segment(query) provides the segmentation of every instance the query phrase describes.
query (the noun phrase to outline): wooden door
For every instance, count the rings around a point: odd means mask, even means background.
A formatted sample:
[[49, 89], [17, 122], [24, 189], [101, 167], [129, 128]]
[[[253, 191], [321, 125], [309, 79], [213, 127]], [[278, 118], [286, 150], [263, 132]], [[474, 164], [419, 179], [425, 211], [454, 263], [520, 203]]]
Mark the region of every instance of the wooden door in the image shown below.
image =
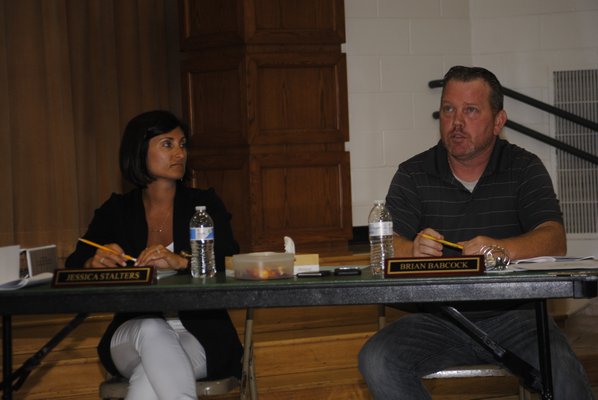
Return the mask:
[[349, 155], [343, 147], [348, 138], [348, 115], [345, 55], [339, 50], [344, 38], [343, 0], [232, 0], [222, 1], [182, 0], [181, 5], [183, 107], [192, 129], [190, 163], [196, 186], [214, 186], [233, 215], [233, 228], [244, 252], [266, 250], [283, 251], [283, 236], [293, 237], [298, 252], [338, 253], [345, 251], [352, 234]]

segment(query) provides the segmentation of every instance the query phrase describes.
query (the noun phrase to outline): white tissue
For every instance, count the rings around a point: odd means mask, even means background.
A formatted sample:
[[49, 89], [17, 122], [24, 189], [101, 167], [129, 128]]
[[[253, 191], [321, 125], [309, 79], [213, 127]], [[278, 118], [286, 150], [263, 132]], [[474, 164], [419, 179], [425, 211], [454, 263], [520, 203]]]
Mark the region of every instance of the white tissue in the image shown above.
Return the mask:
[[295, 245], [293, 239], [287, 236], [285, 236], [284, 239], [284, 245], [285, 253], [290, 253], [295, 254]]

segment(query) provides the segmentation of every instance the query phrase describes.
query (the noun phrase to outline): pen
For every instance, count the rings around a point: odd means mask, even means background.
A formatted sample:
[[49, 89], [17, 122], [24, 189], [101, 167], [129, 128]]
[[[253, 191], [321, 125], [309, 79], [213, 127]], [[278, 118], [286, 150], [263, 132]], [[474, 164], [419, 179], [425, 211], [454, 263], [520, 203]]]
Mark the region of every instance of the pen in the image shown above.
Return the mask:
[[430, 239], [439, 243], [452, 247], [462, 250], [463, 250], [463, 246], [462, 245], [447, 241], [446, 240], [438, 239], [430, 235], [423, 233], [420, 234], [420, 235], [425, 238]]
[[[100, 249], [110, 252], [114, 254], [120, 255], [119, 253], [112, 249], [101, 245], [91, 241], [81, 238], [77, 239], [82, 242], [97, 248]], [[125, 256], [124, 254], [125, 259], [136, 262], [138, 260], [135, 258], [130, 256], [125, 254]]]

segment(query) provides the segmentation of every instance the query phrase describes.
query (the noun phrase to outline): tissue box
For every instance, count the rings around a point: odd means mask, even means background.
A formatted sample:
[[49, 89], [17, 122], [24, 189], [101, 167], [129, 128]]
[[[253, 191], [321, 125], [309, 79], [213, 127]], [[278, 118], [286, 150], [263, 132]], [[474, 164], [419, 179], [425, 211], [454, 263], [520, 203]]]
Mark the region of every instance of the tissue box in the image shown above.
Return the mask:
[[296, 254], [295, 257], [294, 270], [294, 274], [301, 272], [306, 272], [319, 271], [319, 254]]

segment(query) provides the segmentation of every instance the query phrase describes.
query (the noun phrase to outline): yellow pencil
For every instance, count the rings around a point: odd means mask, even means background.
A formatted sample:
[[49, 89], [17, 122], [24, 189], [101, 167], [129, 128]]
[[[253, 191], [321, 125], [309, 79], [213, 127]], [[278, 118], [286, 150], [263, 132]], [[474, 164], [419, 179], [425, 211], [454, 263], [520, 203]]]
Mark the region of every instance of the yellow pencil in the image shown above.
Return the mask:
[[439, 239], [427, 234], [421, 233], [420, 235], [425, 238], [427, 238], [442, 244], [452, 247], [462, 250], [463, 250], [463, 246], [459, 244], [453, 243], [445, 240]]
[[[81, 238], [77, 239], [82, 242], [97, 248], [100, 249], [110, 252], [114, 254], [120, 255], [118, 252], [112, 249], [88, 240]], [[136, 262], [136, 258], [130, 256], [125, 254], [125, 256], [124, 254], [125, 259]]]

